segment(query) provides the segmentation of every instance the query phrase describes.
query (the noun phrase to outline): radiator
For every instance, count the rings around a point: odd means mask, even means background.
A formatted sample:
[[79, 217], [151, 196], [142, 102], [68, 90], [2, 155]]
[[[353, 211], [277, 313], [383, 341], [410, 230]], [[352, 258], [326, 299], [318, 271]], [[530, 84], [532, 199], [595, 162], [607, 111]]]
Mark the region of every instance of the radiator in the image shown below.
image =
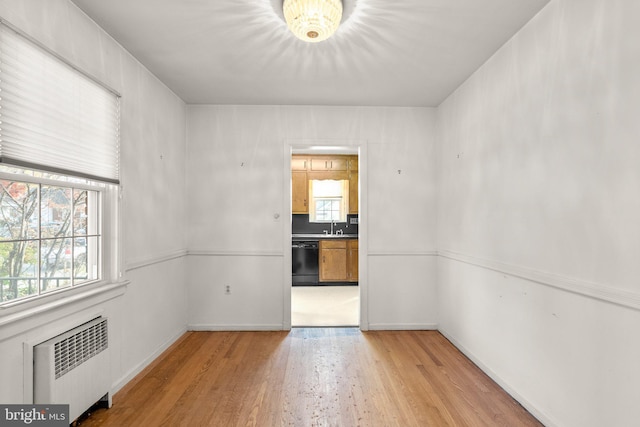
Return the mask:
[[69, 417], [72, 422], [98, 401], [104, 401], [107, 407], [111, 407], [110, 388], [110, 368], [108, 339], [107, 318], [100, 317], [81, 325], [33, 347], [34, 361], [34, 404], [69, 404]]

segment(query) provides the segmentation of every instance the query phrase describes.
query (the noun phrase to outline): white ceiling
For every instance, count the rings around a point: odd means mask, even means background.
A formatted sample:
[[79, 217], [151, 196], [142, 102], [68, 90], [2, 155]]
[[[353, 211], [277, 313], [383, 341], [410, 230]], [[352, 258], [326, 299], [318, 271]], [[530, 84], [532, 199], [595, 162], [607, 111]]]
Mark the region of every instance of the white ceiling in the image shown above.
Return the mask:
[[437, 106], [545, 5], [550, 0], [344, 0], [346, 16], [336, 34], [327, 41], [311, 44], [301, 42], [288, 31], [283, 20], [280, 0], [72, 0], [188, 104], [267, 104], [411, 106]]

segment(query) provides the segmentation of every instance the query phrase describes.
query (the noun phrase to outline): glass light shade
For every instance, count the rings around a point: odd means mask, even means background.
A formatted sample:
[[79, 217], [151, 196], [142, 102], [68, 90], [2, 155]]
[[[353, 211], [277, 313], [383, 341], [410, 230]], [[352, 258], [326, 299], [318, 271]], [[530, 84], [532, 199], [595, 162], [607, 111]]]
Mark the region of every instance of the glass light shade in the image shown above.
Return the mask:
[[343, 8], [341, 0], [284, 0], [283, 9], [285, 19], [289, 28], [295, 36], [304, 41], [309, 42], [319, 42], [327, 39], [336, 31], [341, 21]]

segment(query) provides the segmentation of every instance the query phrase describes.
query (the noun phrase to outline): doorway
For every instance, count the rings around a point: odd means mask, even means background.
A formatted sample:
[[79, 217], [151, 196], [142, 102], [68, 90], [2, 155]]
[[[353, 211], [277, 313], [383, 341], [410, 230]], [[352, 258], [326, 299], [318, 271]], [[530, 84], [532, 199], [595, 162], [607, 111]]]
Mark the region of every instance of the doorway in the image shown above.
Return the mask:
[[361, 309], [362, 305], [358, 253], [360, 235], [359, 230], [360, 206], [360, 147], [291, 147], [289, 152], [291, 208], [291, 228], [289, 232], [291, 247], [291, 285], [289, 289], [291, 327], [361, 327]]

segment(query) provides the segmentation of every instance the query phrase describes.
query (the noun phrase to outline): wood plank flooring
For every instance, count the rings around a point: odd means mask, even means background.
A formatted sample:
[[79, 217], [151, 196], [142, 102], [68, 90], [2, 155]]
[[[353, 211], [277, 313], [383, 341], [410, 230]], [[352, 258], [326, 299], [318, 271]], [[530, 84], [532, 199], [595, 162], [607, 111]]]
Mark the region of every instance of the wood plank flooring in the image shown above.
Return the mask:
[[114, 396], [112, 409], [99, 409], [77, 424], [84, 426], [343, 426], [542, 426], [539, 422], [491, 380], [439, 333], [434, 331], [388, 331], [362, 332], [355, 328], [301, 328], [286, 332], [188, 332], [150, 366]]

